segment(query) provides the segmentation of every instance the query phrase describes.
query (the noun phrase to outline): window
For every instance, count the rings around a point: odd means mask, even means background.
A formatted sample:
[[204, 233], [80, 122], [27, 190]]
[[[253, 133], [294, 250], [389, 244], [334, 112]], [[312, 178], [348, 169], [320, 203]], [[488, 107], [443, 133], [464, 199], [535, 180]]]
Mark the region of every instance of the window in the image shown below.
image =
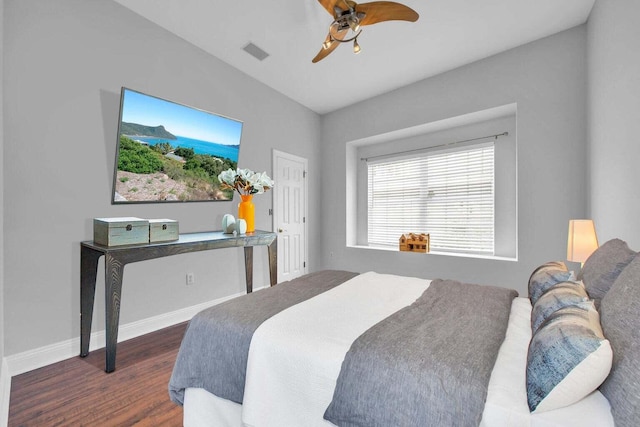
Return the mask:
[[368, 183], [367, 228], [369, 245], [397, 247], [400, 235], [409, 232], [424, 232], [430, 234], [432, 251], [453, 252], [494, 255], [494, 144], [491, 142], [453, 149], [433, 151], [410, 158], [388, 157], [378, 161], [369, 160], [367, 164]]
[[[346, 142], [345, 166], [345, 242], [347, 247], [377, 252], [377, 257], [388, 251], [398, 251], [398, 237], [409, 232], [423, 232], [431, 234], [431, 251], [445, 256], [509, 260], [518, 260], [518, 168], [517, 109], [515, 103], [382, 133]], [[402, 257], [406, 262], [419, 261], [414, 257]]]

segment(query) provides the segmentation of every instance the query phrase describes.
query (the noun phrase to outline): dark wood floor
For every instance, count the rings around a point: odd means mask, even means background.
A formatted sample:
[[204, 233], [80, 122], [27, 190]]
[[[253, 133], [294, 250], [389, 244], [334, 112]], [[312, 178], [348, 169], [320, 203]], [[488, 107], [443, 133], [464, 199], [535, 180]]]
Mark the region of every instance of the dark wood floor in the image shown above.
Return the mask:
[[85, 358], [77, 357], [13, 377], [12, 382], [8, 426], [182, 426], [182, 408], [169, 400], [167, 387], [179, 346], [186, 327], [184, 323], [118, 344], [116, 369], [111, 375], [104, 372], [104, 349], [92, 352]]

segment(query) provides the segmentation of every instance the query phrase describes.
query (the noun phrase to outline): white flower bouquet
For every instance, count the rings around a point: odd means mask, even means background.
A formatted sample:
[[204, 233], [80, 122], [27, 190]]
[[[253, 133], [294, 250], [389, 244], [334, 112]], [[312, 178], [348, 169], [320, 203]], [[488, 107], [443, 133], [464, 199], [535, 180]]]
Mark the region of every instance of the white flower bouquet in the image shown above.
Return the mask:
[[259, 173], [254, 172], [248, 169], [238, 169], [234, 171], [233, 169], [229, 169], [222, 172], [217, 176], [222, 189], [230, 189], [236, 191], [241, 195], [246, 195], [261, 194], [270, 189], [274, 186], [274, 182], [265, 172]]

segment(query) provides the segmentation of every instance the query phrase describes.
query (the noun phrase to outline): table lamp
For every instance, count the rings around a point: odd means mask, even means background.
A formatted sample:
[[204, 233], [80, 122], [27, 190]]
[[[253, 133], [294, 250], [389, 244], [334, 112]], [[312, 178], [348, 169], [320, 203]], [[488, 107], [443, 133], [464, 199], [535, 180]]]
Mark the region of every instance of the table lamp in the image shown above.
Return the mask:
[[571, 220], [569, 222], [567, 252], [567, 260], [573, 262], [581, 262], [581, 268], [584, 262], [598, 247], [598, 243], [594, 224], [593, 220], [581, 219]]

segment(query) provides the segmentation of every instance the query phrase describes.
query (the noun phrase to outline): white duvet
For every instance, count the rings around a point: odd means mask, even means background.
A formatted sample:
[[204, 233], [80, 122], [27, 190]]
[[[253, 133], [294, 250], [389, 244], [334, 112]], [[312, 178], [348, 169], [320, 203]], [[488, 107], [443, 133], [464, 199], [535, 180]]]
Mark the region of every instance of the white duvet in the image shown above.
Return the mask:
[[[430, 280], [374, 273], [362, 274], [331, 290], [281, 312], [265, 322], [255, 332], [250, 347], [243, 405], [221, 399], [201, 389], [186, 389], [183, 421], [186, 427], [205, 426], [246, 426], [250, 427], [325, 426], [334, 425], [321, 417], [331, 400], [342, 361], [352, 342], [367, 329], [396, 311], [414, 302], [429, 285]], [[530, 324], [531, 306], [527, 298], [516, 298], [513, 304], [507, 333], [491, 377], [482, 423], [482, 427], [614, 426], [608, 402], [598, 391], [579, 402], [567, 408], [534, 415], [530, 415], [526, 401], [525, 376], [527, 346], [531, 337]]]

